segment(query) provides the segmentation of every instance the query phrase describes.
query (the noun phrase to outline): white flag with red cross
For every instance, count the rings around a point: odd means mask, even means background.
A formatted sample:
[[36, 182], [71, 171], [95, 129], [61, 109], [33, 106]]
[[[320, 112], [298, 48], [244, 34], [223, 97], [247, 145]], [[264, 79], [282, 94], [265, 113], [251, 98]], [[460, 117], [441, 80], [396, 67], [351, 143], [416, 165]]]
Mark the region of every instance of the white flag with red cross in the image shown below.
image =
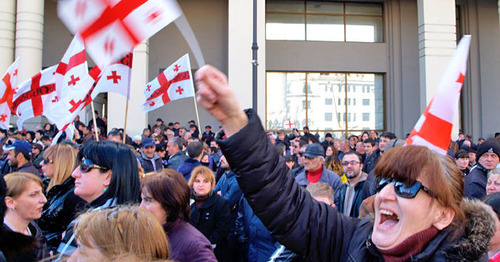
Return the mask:
[[62, 134], [65, 133], [66, 135], [66, 140], [72, 140], [74, 136], [74, 133], [76, 129], [74, 125], [74, 122], [71, 122], [61, 128], [57, 134], [56, 134], [52, 140], [51, 145], [51, 146], [57, 144]]
[[15, 88], [17, 81], [18, 68], [19, 62], [19, 57], [14, 62], [8, 69], [6, 73], [3, 76], [0, 82], [0, 128], [4, 129], [8, 129], [9, 127], [11, 113], [11, 109], [13, 100], [13, 96], [15, 93]]
[[96, 85], [92, 94], [92, 99], [95, 99], [99, 93], [109, 92], [113, 92], [118, 93], [124, 96], [129, 100], [130, 79], [132, 63], [133, 56], [131, 52], [119, 61], [108, 66], [102, 70]]
[[81, 39], [78, 35], [75, 35], [66, 52], [57, 67], [56, 72], [54, 76], [55, 77], [57, 94], [59, 99], [68, 90], [74, 88], [78, 88], [77, 85], [88, 73], [87, 61], [86, 59], [85, 48]]
[[180, 16], [182, 12], [178, 4], [175, 0], [67, 0], [58, 2], [58, 16], [73, 34], [77, 34], [81, 35], [88, 52], [92, 58], [101, 69], [119, 59], [132, 50], [135, 46], [153, 35]]
[[192, 79], [190, 63], [188, 54], [186, 54], [162, 72], [157, 78], [146, 84], [144, 93], [146, 96], [146, 102], [142, 105], [143, 111], [148, 112], [158, 108], [166, 104], [171, 101], [189, 97], [194, 97], [194, 87]]
[[54, 123], [62, 132], [69, 123], [73, 122], [77, 114], [92, 101], [91, 93], [94, 89], [96, 81], [100, 72], [99, 67], [94, 67], [89, 72], [76, 86], [78, 88], [71, 88], [60, 98], [59, 102], [52, 107], [50, 111], [44, 113], [50, 122]]
[[38, 73], [30, 79], [19, 85], [17, 92], [14, 94], [13, 99], [12, 112], [15, 112], [19, 118], [17, 122], [18, 128], [20, 130], [25, 120], [42, 115], [45, 110], [47, 110], [58, 101], [54, 76], [57, 66], [52, 66]]
[[446, 155], [451, 138], [453, 123], [457, 113], [461, 90], [466, 73], [468, 53], [471, 39], [471, 35], [465, 35], [459, 43], [442, 77], [431, 101], [422, 115], [416, 124], [406, 142], [407, 145], [418, 145], [425, 146], [443, 155]]

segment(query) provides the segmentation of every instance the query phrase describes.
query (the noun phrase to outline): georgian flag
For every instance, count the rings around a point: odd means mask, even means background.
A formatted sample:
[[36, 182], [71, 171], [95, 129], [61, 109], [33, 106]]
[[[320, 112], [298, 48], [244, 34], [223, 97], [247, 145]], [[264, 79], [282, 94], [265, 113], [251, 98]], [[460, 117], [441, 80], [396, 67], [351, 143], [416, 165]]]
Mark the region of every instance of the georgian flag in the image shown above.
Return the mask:
[[6, 73], [3, 76], [0, 82], [0, 128], [4, 129], [8, 129], [10, 121], [11, 111], [13, 96], [15, 93], [15, 86], [17, 82], [18, 67], [19, 63], [19, 57], [14, 62], [8, 69]]
[[79, 33], [82, 37], [88, 52], [92, 58], [101, 69], [115, 61], [129, 52], [138, 44], [147, 39], [180, 16], [183, 13], [175, 0], [67, 0], [58, 2], [58, 16], [73, 34]]
[[12, 112], [16, 112], [17, 116], [19, 117], [17, 123], [18, 128], [21, 129], [25, 120], [42, 115], [44, 111], [49, 109], [54, 104], [58, 101], [54, 75], [56, 70], [56, 66], [52, 66], [38, 73], [30, 79], [24, 82], [19, 86], [16, 94], [14, 94], [13, 99]]
[[471, 35], [465, 35], [459, 43], [441, 79], [437, 89], [430, 103], [416, 124], [406, 142], [407, 145], [418, 145], [425, 146], [445, 156], [449, 146], [454, 119], [457, 114], [457, 110], [459, 102], [461, 90], [465, 77], [467, 65], [467, 60], [471, 38]]
[[99, 93], [109, 92], [113, 92], [121, 94], [130, 100], [129, 94], [131, 69], [132, 67], [132, 62], [133, 56], [131, 52], [119, 61], [106, 67], [102, 71], [96, 84], [95, 88], [92, 93], [92, 99], [95, 99]]
[[144, 93], [147, 97], [146, 102], [142, 105], [143, 111], [148, 112], [158, 108], [166, 104], [171, 101], [189, 97], [194, 97], [194, 87], [191, 74], [190, 60], [188, 54], [186, 54], [162, 72], [157, 78], [146, 84]]
[[[69, 123], [72, 123], [80, 111], [92, 101], [91, 93], [94, 89], [95, 83], [101, 70], [97, 67], [93, 67], [90, 71], [77, 85], [76, 88], [72, 88], [68, 90], [58, 103], [54, 105], [52, 109], [48, 113], [44, 114], [50, 122], [56, 124], [61, 133], [65, 130]], [[67, 132], [67, 135], [74, 135]]]
[[72, 89], [77, 88], [78, 84], [87, 76], [88, 72], [88, 68], [85, 51], [85, 48], [81, 39], [78, 35], [75, 35], [66, 52], [57, 67], [55, 75], [56, 87], [58, 98], [61, 98], [68, 90]]

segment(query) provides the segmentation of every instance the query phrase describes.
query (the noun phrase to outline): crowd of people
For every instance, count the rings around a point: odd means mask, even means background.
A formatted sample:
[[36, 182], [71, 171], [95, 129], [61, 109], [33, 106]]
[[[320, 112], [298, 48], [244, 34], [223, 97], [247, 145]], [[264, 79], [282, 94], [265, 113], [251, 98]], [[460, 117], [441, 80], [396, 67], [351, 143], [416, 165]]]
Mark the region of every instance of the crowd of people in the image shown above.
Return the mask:
[[442, 156], [423, 146], [405, 146], [405, 141], [391, 132], [379, 133], [373, 130], [339, 139], [326, 132], [323, 139], [304, 126], [303, 133], [295, 129], [290, 132], [264, 130], [258, 117], [253, 110], [241, 111], [223, 73], [207, 65], [197, 72], [198, 100], [222, 125], [215, 134], [208, 124], [202, 132], [192, 119], [187, 128], [176, 122], [167, 124], [159, 117], [154, 126], [145, 128], [141, 135], [124, 138], [123, 129], [113, 128], [108, 132], [105, 119], [97, 116], [96, 129], [92, 121], [86, 125], [75, 119], [76, 132], [73, 140], [52, 141], [58, 130], [49, 124], [35, 131], [19, 132], [0, 130], [0, 198], [0, 261], [68, 260], [73, 261], [391, 261], [500, 261], [500, 143], [499, 137], [473, 141], [471, 136], [460, 133], [458, 141], [451, 141], [448, 156]]

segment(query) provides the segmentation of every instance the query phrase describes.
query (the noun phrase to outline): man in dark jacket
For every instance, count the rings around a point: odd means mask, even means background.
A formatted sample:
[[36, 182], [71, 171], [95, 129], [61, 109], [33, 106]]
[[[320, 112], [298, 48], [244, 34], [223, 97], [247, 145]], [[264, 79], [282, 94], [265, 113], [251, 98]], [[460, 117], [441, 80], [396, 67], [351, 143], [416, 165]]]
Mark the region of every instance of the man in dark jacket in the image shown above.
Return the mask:
[[183, 147], [183, 141], [181, 138], [177, 137], [173, 137], [168, 141], [167, 146], [167, 150], [169, 157], [166, 168], [177, 170], [178, 166], [187, 159], [189, 158], [182, 149]]
[[186, 150], [188, 154], [189, 158], [187, 159], [178, 166], [177, 171], [181, 173], [188, 182], [191, 176], [191, 171], [196, 167], [202, 165], [201, 160], [203, 156], [203, 145], [201, 142], [197, 141], [192, 141], [194, 142], [189, 143]]
[[326, 133], [325, 135], [325, 139], [321, 144], [323, 147], [326, 152], [327, 147], [334, 144], [333, 138], [331, 133]]
[[333, 172], [329, 170], [323, 165], [324, 159], [324, 151], [323, 147], [319, 143], [307, 145], [304, 155], [305, 159], [304, 166], [304, 171], [298, 174], [296, 178], [295, 178], [298, 184], [305, 187], [310, 183], [323, 182], [329, 184], [336, 192], [342, 186], [342, 182], [339, 176]]
[[30, 161], [32, 152], [32, 147], [28, 142], [21, 140], [17, 140], [10, 146], [4, 146], [4, 151], [9, 151], [8, 156], [8, 162], [12, 169], [11, 172], [25, 172], [40, 176], [39, 172], [33, 165]]
[[363, 165], [361, 156], [357, 153], [352, 151], [344, 154], [342, 161], [343, 171], [347, 178], [346, 183], [342, 185], [339, 191], [335, 192], [336, 194], [335, 204], [340, 213], [342, 213], [348, 216], [357, 218], [359, 215], [359, 208], [364, 199], [363, 194], [363, 187], [368, 175], [362, 171]]
[[144, 171], [144, 173], [154, 172], [159, 171], [163, 169], [162, 159], [155, 153], [155, 145], [152, 139], [150, 138], [145, 138], [142, 143], [141, 152], [139, 157], [138, 155], [138, 159]]
[[490, 139], [478, 146], [476, 157], [477, 161], [477, 165], [471, 169], [470, 173], [465, 177], [464, 192], [466, 197], [480, 199], [486, 195], [487, 173], [491, 170], [495, 168], [499, 163], [500, 146], [495, 139]]
[[205, 127], [205, 131], [202, 135], [202, 136], [201, 140], [207, 144], [210, 145], [211, 141], [213, 141], [215, 138], [215, 134], [211, 131], [211, 127], [212, 126], [208, 125], [206, 126]]
[[376, 145], [377, 145], [376, 141], [371, 138], [367, 138], [363, 143], [364, 143], [364, 149], [366, 154], [366, 158], [364, 162], [363, 171], [363, 172], [368, 173], [370, 173], [375, 167], [379, 154]]

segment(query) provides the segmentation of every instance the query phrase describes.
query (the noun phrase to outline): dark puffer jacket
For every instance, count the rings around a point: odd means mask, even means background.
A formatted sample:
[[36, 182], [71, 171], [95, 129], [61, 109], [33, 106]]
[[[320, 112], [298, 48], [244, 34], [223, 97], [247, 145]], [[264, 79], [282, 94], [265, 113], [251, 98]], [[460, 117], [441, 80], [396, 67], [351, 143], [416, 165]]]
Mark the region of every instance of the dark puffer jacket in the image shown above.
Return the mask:
[[[335, 208], [313, 200], [309, 193], [295, 182], [294, 178], [288, 174], [288, 169], [283, 158], [279, 156], [265, 134], [259, 119], [253, 111], [249, 110], [247, 114], [249, 118], [249, 123], [237, 133], [226, 139], [218, 142], [230, 165], [237, 176], [238, 182], [248, 202], [255, 213], [278, 241], [294, 252], [310, 261], [383, 261], [384, 259], [370, 239], [373, 228], [373, 223], [369, 217], [362, 220], [346, 217], [337, 212]], [[450, 237], [454, 232], [449, 228], [440, 231], [437, 236], [428, 243], [420, 253], [412, 257], [410, 261], [453, 261], [462, 260], [472, 261], [480, 259], [485, 253], [494, 230], [494, 223], [491, 216], [486, 214], [475, 216], [480, 211], [475, 211], [466, 215], [468, 220], [466, 230], [458, 240], [450, 242]]]
[[71, 222], [84, 207], [86, 202], [74, 194], [74, 178], [70, 177], [60, 184], [52, 187], [47, 194], [47, 201], [44, 207], [41, 217], [39, 221], [39, 225], [47, 242], [49, 251], [56, 251], [61, 241], [61, 236]]

